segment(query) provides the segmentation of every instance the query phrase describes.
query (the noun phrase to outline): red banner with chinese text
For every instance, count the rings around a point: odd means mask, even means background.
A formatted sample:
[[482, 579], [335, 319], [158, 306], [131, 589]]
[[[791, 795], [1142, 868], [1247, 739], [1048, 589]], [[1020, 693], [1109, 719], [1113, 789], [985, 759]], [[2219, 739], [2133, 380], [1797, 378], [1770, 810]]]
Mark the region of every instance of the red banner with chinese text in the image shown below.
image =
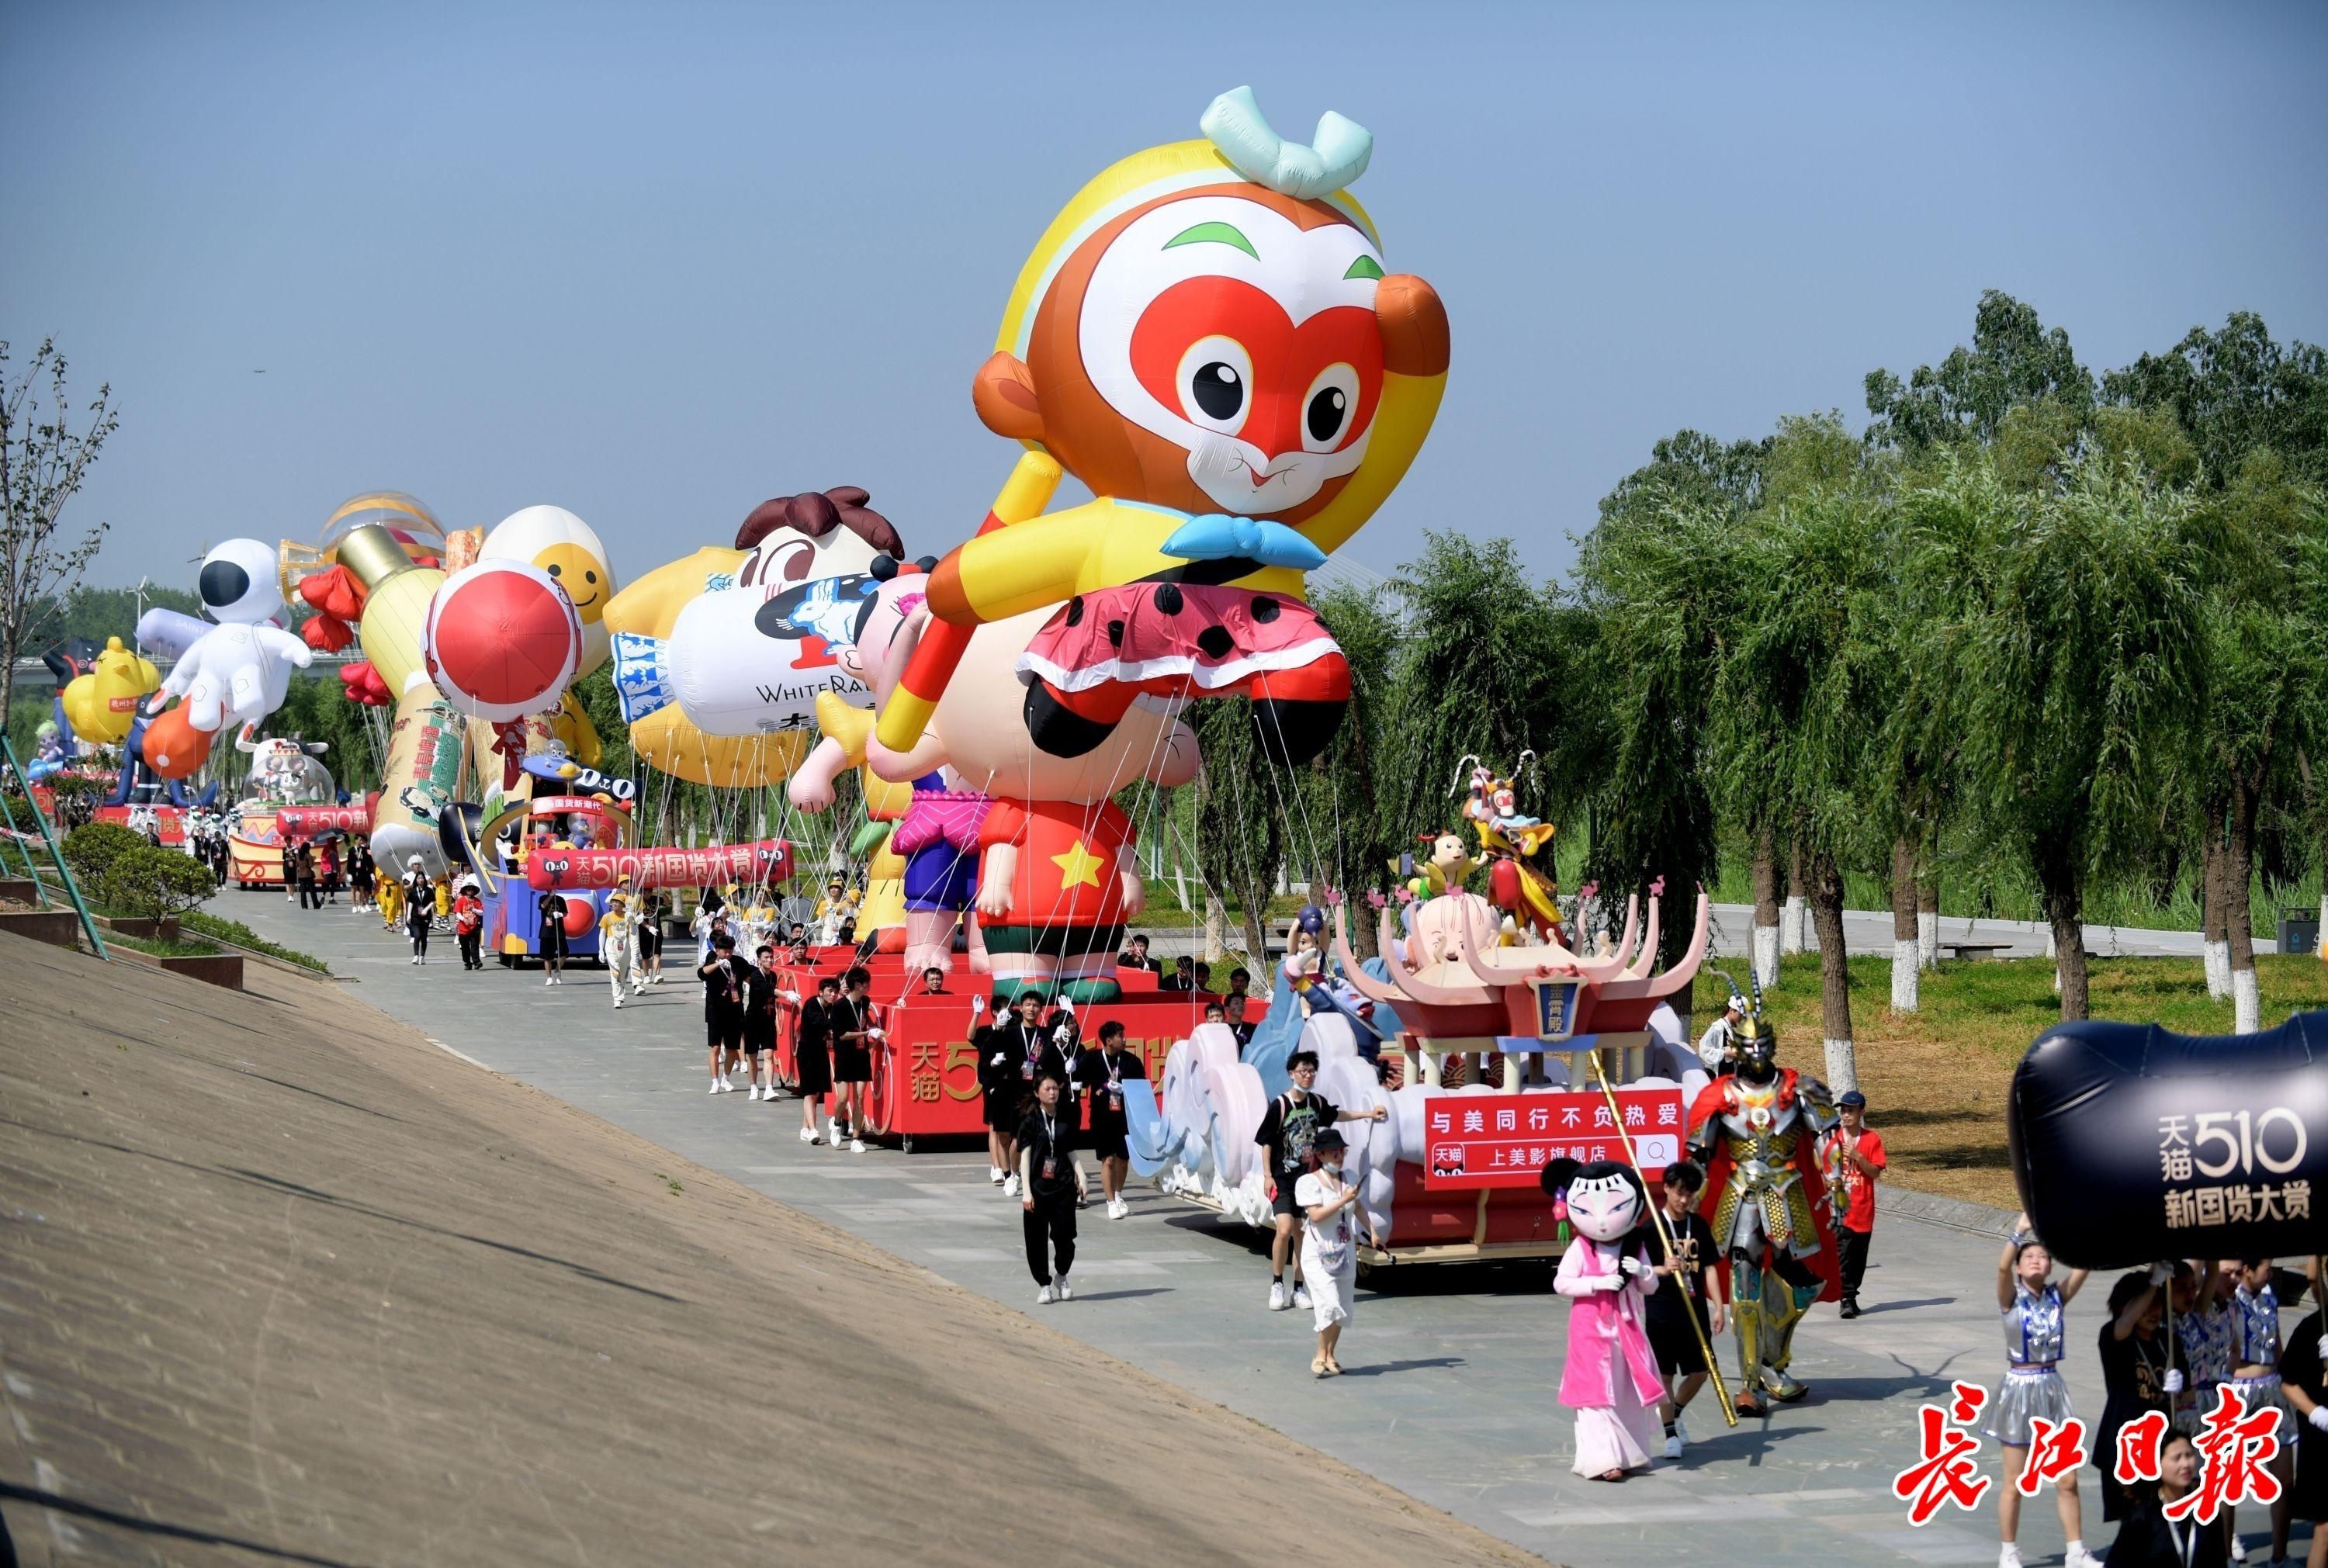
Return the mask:
[[[1535, 1187], [1547, 1160], [1563, 1157], [1583, 1161], [1626, 1159], [1624, 1140], [1618, 1132], [1606, 1099], [1597, 1093], [1558, 1091], [1544, 1094], [1432, 1095], [1424, 1100], [1424, 1185], [1432, 1191]], [[1681, 1155], [1685, 1122], [1680, 1088], [1668, 1087], [1618, 1088], [1615, 1097], [1644, 1176], [1653, 1178]]]

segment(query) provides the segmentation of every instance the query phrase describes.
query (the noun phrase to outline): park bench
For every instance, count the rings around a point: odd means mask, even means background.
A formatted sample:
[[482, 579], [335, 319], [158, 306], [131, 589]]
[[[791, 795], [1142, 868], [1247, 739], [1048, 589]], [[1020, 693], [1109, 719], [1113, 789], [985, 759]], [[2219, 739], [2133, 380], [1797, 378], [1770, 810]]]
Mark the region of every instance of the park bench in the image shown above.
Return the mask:
[[1951, 956], [1958, 960], [1970, 959], [1976, 961], [1989, 959], [2010, 950], [2012, 944], [2001, 942], [1944, 941], [1938, 944], [1948, 950]]

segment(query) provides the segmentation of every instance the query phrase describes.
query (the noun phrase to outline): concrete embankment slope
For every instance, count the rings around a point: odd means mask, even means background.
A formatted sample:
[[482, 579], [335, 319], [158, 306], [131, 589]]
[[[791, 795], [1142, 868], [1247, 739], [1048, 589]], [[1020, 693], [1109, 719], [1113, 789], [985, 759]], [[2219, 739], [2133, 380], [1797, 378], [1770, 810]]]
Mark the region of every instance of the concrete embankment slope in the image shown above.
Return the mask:
[[243, 995], [0, 935], [0, 1511], [23, 1562], [431, 1563], [1020, 1563], [1233, 1562], [1286, 1554], [1347, 1563], [1512, 1563], [1513, 1550], [1340, 1465], [530, 1089], [457, 1060], [332, 985], [257, 966]]

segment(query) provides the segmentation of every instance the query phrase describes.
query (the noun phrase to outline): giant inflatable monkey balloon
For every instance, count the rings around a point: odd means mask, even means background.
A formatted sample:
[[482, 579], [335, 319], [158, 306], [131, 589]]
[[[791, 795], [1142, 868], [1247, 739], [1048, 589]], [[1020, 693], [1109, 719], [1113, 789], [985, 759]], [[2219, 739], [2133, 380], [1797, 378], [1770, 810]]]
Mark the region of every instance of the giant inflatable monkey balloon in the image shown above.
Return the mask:
[[1247, 88], [1217, 98], [1200, 121], [1206, 139], [1161, 146], [1123, 159], [1089, 183], [1056, 218], [1023, 267], [972, 399], [981, 420], [1084, 481], [1096, 499], [1047, 516], [1002, 506], [930, 575], [932, 627], [880, 718], [884, 744], [910, 750], [975, 626], [1056, 606], [1017, 660], [1026, 728], [1042, 752], [1068, 758], [1098, 750], [1138, 698], [1249, 695], [1263, 741], [1281, 762], [1306, 761], [1329, 740], [1349, 695], [1348, 664], [1303, 596], [1305, 576], [1371, 518], [1414, 458], [1437, 412], [1450, 361], [1447, 317], [1438, 296], [1421, 278], [1388, 272], [1373, 221], [1345, 188], [1365, 170], [1373, 143], [1365, 129], [1329, 113], [1312, 148], [1283, 142], [1269, 127]]

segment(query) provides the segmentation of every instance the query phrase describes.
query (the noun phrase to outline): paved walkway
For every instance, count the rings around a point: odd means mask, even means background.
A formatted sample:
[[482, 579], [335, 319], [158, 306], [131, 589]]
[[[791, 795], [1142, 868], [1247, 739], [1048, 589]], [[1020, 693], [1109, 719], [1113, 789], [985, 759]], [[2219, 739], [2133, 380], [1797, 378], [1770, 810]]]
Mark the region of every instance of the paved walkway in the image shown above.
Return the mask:
[[[1739, 1563], [1992, 1563], [1997, 1556], [1993, 1516], [1953, 1516], [1911, 1529], [1888, 1483], [1914, 1456], [1915, 1407], [1960, 1376], [1992, 1382], [2003, 1356], [1991, 1291], [1996, 1241], [1971, 1231], [1892, 1216], [1879, 1225], [1863, 1319], [1847, 1324], [1820, 1307], [1799, 1333], [1796, 1372], [1815, 1388], [1809, 1402], [1724, 1433], [1709, 1394], [1691, 1416], [1696, 1442], [1683, 1461], [1614, 1488], [1573, 1478], [1571, 1416], [1556, 1404], [1566, 1318], [1544, 1268], [1420, 1269], [1361, 1294], [1342, 1350], [1350, 1376], [1321, 1385], [1307, 1375], [1311, 1342], [1306, 1314], [1266, 1312], [1266, 1262], [1253, 1234], [1141, 1188], [1123, 1223], [1086, 1210], [1075, 1302], [1038, 1310], [1021, 1257], [1017, 1207], [989, 1186], [983, 1151], [839, 1153], [797, 1141], [798, 1105], [706, 1094], [699, 994], [684, 970], [641, 1003], [613, 1012], [603, 975], [587, 970], [550, 989], [533, 972], [464, 973], [449, 955], [416, 969], [375, 918], [337, 909], [303, 915], [277, 895], [228, 892], [214, 907], [355, 979], [348, 994], [415, 1024], [449, 1050], [540, 1089], [1063, 1331], [1329, 1453], [1545, 1558], [1583, 1568], [1619, 1568], [1648, 1554]], [[2098, 1288], [2072, 1310], [2070, 1378], [2079, 1410], [2099, 1413]], [[2031, 1564], [2058, 1559], [2065, 1544], [2050, 1506], [2028, 1509], [2022, 1546]], [[1124, 1433], [1124, 1463], [1140, 1464], [1141, 1434]], [[2098, 1546], [2108, 1534], [2090, 1503]]]
[[326, 1568], [728, 1568], [1244, 1562], [1285, 1529], [1284, 1498], [1300, 1497], [1310, 1554], [1332, 1563], [1512, 1568], [1525, 1554], [1393, 1488], [1123, 1363], [521, 1084], [465, 1066], [333, 985], [257, 964], [240, 993], [0, 934], [0, 1564], [315, 1564]]

